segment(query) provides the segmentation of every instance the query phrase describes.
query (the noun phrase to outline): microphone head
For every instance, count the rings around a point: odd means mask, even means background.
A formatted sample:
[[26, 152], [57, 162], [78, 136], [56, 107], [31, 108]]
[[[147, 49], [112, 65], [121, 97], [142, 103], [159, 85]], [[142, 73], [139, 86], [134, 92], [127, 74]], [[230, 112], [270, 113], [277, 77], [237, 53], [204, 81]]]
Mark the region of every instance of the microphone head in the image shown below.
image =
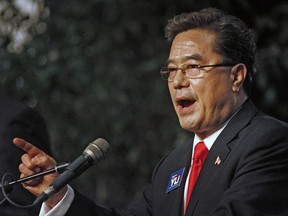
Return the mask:
[[110, 145], [106, 140], [102, 138], [98, 138], [87, 146], [83, 153], [88, 155], [92, 158], [93, 162], [94, 163], [103, 159], [104, 160], [107, 153], [109, 149]]

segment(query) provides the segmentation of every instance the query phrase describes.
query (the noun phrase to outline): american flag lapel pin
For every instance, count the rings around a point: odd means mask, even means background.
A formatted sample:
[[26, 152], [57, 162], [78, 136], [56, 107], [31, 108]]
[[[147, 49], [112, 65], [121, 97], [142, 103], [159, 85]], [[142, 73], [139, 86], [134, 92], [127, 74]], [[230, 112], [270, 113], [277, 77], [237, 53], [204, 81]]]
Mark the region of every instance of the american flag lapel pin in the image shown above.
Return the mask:
[[217, 157], [214, 164], [216, 165], [220, 165], [221, 161], [220, 157], [218, 155]]

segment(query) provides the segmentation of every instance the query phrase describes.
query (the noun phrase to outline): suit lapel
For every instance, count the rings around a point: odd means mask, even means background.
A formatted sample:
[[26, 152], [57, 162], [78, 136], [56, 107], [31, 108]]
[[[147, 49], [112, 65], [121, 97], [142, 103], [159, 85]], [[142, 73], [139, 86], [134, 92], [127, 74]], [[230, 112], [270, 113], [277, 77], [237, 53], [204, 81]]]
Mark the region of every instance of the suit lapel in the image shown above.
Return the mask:
[[[175, 154], [179, 157], [175, 158], [174, 159], [175, 163], [173, 163], [169, 169], [169, 176], [176, 171], [185, 168], [185, 169], [180, 186], [174, 190], [170, 191], [172, 192], [167, 193], [166, 199], [161, 201], [163, 206], [166, 208], [162, 208], [161, 211], [162, 215], [169, 216], [181, 215], [182, 210], [183, 206], [183, 197], [185, 185], [185, 183], [190, 167], [192, 149], [193, 143], [193, 139], [195, 138], [193, 138], [189, 140], [177, 151], [181, 151]], [[166, 185], [170, 184], [170, 178], [167, 178], [165, 182], [165, 186]]]
[[219, 136], [215, 141], [207, 156], [207, 157], [204, 163], [193, 192], [186, 214], [187, 216], [193, 215], [196, 206], [198, 201], [201, 197], [201, 195], [209, 185], [209, 184], [213, 184], [213, 177], [222, 164], [224, 163], [231, 150], [234, 146], [229, 145], [231, 142], [237, 135], [250, 121], [257, 111], [257, 110], [250, 100], [247, 100], [243, 105], [243, 106], [236, 115], [232, 118], [228, 124]]

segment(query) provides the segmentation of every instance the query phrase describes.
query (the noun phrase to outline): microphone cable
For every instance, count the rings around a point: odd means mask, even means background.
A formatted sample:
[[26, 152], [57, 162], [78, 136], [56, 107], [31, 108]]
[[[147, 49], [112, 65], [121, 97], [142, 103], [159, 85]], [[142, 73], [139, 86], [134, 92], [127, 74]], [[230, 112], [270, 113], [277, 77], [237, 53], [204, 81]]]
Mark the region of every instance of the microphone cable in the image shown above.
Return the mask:
[[[35, 178], [49, 174], [54, 172], [58, 172], [60, 174], [65, 171], [66, 167], [71, 163], [67, 162], [64, 162], [56, 165], [54, 168], [46, 170], [42, 172], [29, 176], [13, 181], [13, 177], [12, 173], [7, 172], [5, 173], [4, 174], [1, 179], [1, 190], [4, 197], [0, 202], [0, 206], [1, 205], [6, 201], [7, 201], [14, 206], [21, 208], [30, 208], [38, 204], [38, 200], [36, 198], [35, 200], [32, 204], [26, 205], [24, 205], [17, 203], [10, 198], [11, 191], [13, 190], [12, 185], [17, 183], [21, 183]], [[8, 179], [9, 177], [9, 181]]]

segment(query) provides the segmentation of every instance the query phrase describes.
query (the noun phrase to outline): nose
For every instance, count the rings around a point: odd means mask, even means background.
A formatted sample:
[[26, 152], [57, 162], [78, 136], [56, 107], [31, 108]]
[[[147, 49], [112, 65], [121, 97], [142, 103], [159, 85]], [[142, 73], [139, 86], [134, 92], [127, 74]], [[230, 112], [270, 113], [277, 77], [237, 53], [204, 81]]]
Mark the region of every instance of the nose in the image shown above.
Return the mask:
[[188, 87], [190, 84], [188, 79], [186, 78], [185, 73], [186, 72], [184, 72], [180, 69], [179, 69], [176, 74], [173, 80], [173, 86], [176, 90], [177, 89], [184, 87]]

